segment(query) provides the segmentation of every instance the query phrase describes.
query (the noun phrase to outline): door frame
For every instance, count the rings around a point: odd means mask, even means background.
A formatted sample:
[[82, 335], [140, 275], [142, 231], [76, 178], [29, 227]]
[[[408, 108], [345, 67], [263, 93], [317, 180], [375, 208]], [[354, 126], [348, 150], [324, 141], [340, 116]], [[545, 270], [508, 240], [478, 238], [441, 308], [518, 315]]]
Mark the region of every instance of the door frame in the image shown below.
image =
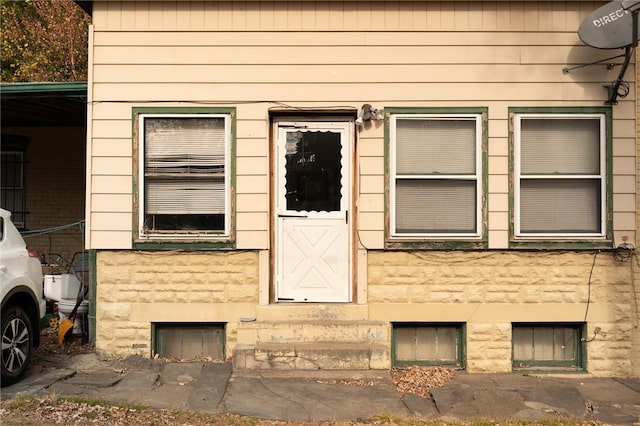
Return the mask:
[[271, 225], [269, 259], [270, 268], [269, 279], [269, 304], [284, 303], [306, 303], [298, 301], [278, 301], [277, 282], [279, 272], [278, 263], [279, 245], [278, 236], [280, 231], [278, 220], [278, 202], [281, 195], [279, 186], [280, 182], [279, 169], [280, 165], [278, 156], [279, 134], [280, 127], [286, 124], [291, 125], [302, 125], [309, 123], [319, 127], [323, 123], [333, 126], [339, 125], [340, 128], [345, 130], [346, 140], [348, 146], [346, 150], [348, 158], [342, 163], [348, 165], [348, 170], [345, 179], [348, 191], [346, 206], [348, 212], [347, 229], [347, 282], [343, 285], [347, 286], [348, 296], [347, 300], [343, 302], [310, 302], [314, 303], [355, 303], [357, 292], [355, 286], [356, 257], [354, 243], [354, 231], [356, 227], [356, 196], [357, 190], [355, 185], [356, 167], [356, 156], [355, 152], [356, 138], [355, 116], [348, 114], [325, 114], [318, 112], [317, 114], [293, 115], [275, 115], [270, 117], [270, 136], [271, 140], [269, 153], [270, 157], [270, 204], [271, 208], [270, 221]]

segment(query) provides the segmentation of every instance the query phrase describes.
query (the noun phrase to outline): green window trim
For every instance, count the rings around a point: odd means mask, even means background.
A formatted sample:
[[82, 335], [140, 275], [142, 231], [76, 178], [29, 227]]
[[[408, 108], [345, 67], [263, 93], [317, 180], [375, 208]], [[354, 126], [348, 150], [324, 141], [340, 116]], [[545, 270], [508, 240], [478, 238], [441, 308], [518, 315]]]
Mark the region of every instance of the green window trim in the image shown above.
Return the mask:
[[[512, 367], [514, 371], [519, 371], [534, 370], [537, 372], [586, 372], [586, 343], [584, 338], [586, 326], [585, 323], [577, 323], [573, 322], [565, 323], [561, 322], [547, 323], [528, 323], [514, 322], [512, 325]], [[554, 345], [553, 349], [554, 353], [553, 358], [555, 358], [555, 354], [556, 330], [565, 329], [573, 329], [573, 335], [570, 342], [572, 346], [573, 358], [569, 359], [521, 359], [517, 358], [516, 341], [515, 333], [517, 329], [525, 331], [531, 331], [531, 350], [535, 352], [536, 344], [543, 345], [541, 341], [536, 342], [536, 335], [535, 330], [549, 330], [553, 333]]]
[[[236, 205], [235, 194], [236, 172], [236, 108], [232, 107], [133, 107], [132, 112], [132, 135], [134, 143], [133, 216], [133, 249], [173, 250], [177, 249], [190, 250], [204, 250], [231, 249], [235, 248], [235, 224], [236, 216], [235, 211]], [[221, 118], [227, 123], [224, 131], [228, 134], [227, 151], [228, 158], [226, 159], [228, 170], [225, 174], [225, 179], [228, 180], [225, 200], [228, 216], [224, 230], [217, 231], [213, 230], [190, 232], [186, 230], [164, 231], [154, 231], [146, 234], [142, 230], [142, 215], [143, 203], [141, 199], [141, 188], [143, 184], [141, 176], [142, 160], [140, 149], [141, 145], [140, 124], [141, 117], [162, 118], [171, 117], [179, 119], [181, 115], [190, 118], [206, 117]]]
[[[403, 367], [415, 365], [424, 366], [446, 366], [464, 369], [466, 364], [466, 324], [458, 322], [392, 322], [391, 351], [392, 365], [395, 367]], [[455, 328], [455, 360], [422, 359], [402, 360], [398, 360], [398, 341], [399, 339], [397, 334], [399, 329], [414, 329], [416, 330], [420, 328], [429, 328], [434, 329], [451, 328]]]
[[[421, 107], [385, 107], [384, 150], [385, 206], [385, 239], [384, 248], [392, 250], [419, 249], [428, 250], [440, 250], [461, 249], [475, 250], [488, 248], [488, 230], [487, 226], [488, 204], [488, 107], [425, 108]], [[462, 234], [443, 235], [435, 234], [431, 236], [426, 233], [409, 237], [398, 235], [393, 235], [392, 208], [391, 185], [394, 185], [395, 176], [391, 175], [393, 167], [392, 163], [392, 129], [391, 119], [397, 115], [408, 117], [412, 115], [428, 117], [428, 116], [450, 118], [454, 118], [458, 115], [467, 118], [474, 115], [480, 116], [481, 131], [479, 149], [481, 149], [479, 166], [483, 169], [477, 173], [481, 194], [477, 197], [479, 205], [477, 210], [479, 217], [477, 234], [472, 236], [466, 236]]]
[[[612, 110], [610, 106], [604, 107], [510, 107], [508, 111], [509, 119], [509, 249], [581, 249], [588, 250], [613, 248], [613, 171], [612, 162], [613, 158], [612, 147]], [[566, 233], [560, 236], [542, 235], [538, 237], [532, 234], [526, 235], [517, 235], [517, 226], [516, 189], [519, 177], [516, 170], [516, 140], [515, 117], [519, 115], [523, 116], [530, 115], [547, 116], [552, 117], [562, 115], [566, 117], [573, 115], [584, 117], [592, 115], [593, 117], [604, 116], [605, 135], [603, 141], [605, 158], [603, 164], [606, 170], [602, 173], [605, 183], [601, 201], [605, 203], [603, 209], [603, 223], [602, 236], [594, 236]]]

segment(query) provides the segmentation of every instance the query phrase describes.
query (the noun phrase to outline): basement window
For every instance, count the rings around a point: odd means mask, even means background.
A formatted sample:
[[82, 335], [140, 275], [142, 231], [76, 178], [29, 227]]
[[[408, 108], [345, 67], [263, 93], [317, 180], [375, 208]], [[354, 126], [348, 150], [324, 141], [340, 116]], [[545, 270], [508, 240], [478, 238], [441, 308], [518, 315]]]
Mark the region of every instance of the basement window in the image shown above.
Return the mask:
[[225, 325], [218, 323], [156, 323], [152, 326], [154, 341], [154, 353], [161, 357], [169, 358], [188, 359], [206, 359], [214, 361], [225, 361]]
[[542, 370], [584, 370], [584, 345], [582, 341], [584, 324], [566, 323], [543, 324], [513, 323], [513, 370], [531, 369]]
[[418, 365], [432, 366], [442, 365], [464, 367], [464, 355], [463, 343], [464, 325], [460, 323], [394, 323], [393, 329], [392, 357], [395, 366]]

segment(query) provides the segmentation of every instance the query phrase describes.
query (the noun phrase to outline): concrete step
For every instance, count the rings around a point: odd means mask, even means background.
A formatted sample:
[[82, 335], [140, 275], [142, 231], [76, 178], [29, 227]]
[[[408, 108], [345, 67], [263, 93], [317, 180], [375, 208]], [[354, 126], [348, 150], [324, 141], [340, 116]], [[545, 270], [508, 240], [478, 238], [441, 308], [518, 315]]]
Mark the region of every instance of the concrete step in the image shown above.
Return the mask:
[[355, 370], [388, 369], [390, 364], [389, 346], [385, 344], [330, 342], [310, 343], [291, 342], [287, 343], [263, 343], [240, 345], [236, 345], [233, 351], [233, 370], [307, 370], [311, 371], [320, 370]]
[[369, 317], [369, 312], [368, 305], [350, 304], [290, 303], [279, 303], [256, 307], [256, 316], [258, 320], [269, 321], [294, 321], [317, 320], [354, 320], [366, 321]]
[[378, 321], [344, 320], [313, 320], [291, 321], [268, 321], [259, 320], [251, 322], [242, 322], [238, 324], [237, 333], [237, 344], [271, 343], [318, 343], [322, 342], [343, 343], [364, 343], [388, 345], [390, 340], [390, 327], [389, 323]]

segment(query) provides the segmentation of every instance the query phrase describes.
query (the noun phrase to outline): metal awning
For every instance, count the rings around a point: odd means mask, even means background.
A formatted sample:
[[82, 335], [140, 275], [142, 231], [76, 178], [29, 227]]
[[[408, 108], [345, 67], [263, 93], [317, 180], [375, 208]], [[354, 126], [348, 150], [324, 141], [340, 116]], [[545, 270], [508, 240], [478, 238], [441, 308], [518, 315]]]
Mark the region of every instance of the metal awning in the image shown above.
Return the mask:
[[13, 127], [86, 127], [87, 93], [87, 82], [74, 82], [52, 83], [0, 83], [0, 90], [1, 124], [2, 128]]

